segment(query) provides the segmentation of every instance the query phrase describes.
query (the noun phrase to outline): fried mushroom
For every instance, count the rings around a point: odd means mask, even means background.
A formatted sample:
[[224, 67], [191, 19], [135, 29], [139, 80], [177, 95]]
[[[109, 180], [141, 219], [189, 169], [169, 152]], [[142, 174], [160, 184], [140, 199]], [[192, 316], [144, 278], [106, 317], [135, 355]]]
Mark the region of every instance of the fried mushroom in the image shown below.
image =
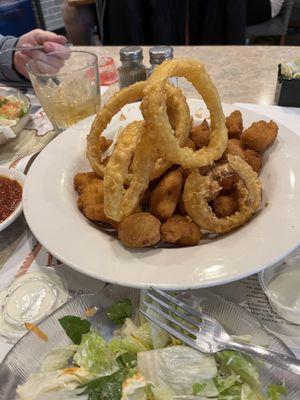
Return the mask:
[[244, 151], [245, 161], [252, 167], [255, 172], [259, 172], [260, 169], [262, 165], [262, 158], [261, 154], [252, 149], [248, 149]]
[[244, 159], [244, 149], [242, 141], [238, 139], [234, 138], [233, 139], [229, 139], [224, 154], [226, 156], [229, 154], [238, 156]]
[[157, 218], [150, 213], [146, 212], [138, 212], [130, 215], [126, 217], [119, 223], [118, 230], [118, 238], [126, 247], [137, 248], [152, 246], [158, 243], [161, 237], [160, 232], [161, 223]]
[[90, 183], [86, 186], [84, 188], [82, 192], [78, 198], [77, 204], [80, 211], [89, 219], [93, 221], [102, 222], [110, 224], [115, 227], [117, 223], [106, 216], [104, 212], [104, 198], [103, 181], [100, 179], [95, 179]]
[[225, 195], [220, 195], [213, 201], [212, 208], [217, 217], [220, 218], [226, 217], [231, 215], [238, 211], [238, 203], [233, 197]]
[[98, 175], [94, 172], [78, 172], [74, 177], [73, 182], [75, 190], [80, 194], [82, 193], [83, 189], [95, 179], [99, 179]]
[[210, 137], [210, 131], [209, 126], [205, 118], [202, 123], [200, 125], [194, 126], [191, 128], [190, 137], [192, 141], [193, 141], [195, 145], [197, 150], [208, 145]]
[[162, 179], [152, 192], [150, 196], [149, 204], [150, 212], [162, 221], [166, 220], [172, 216], [175, 210], [181, 193], [182, 185], [182, 176], [181, 172], [177, 169], [168, 173]]
[[243, 132], [241, 136], [241, 140], [245, 148], [251, 149], [256, 151], [262, 153], [267, 150], [267, 148], [271, 146], [274, 142], [277, 136], [278, 132], [278, 125], [273, 121], [268, 122], [261, 120], [262, 121], [255, 122], [247, 129]]
[[198, 244], [202, 237], [201, 229], [194, 223], [193, 223], [189, 217], [184, 217], [180, 215], [174, 215], [161, 225], [161, 229], [162, 241], [170, 243], [174, 243], [185, 246], [193, 246]]
[[228, 138], [230, 139], [235, 138], [239, 138], [243, 130], [243, 124], [242, 115], [240, 111], [236, 110], [230, 114], [226, 119], [226, 126], [228, 130]]

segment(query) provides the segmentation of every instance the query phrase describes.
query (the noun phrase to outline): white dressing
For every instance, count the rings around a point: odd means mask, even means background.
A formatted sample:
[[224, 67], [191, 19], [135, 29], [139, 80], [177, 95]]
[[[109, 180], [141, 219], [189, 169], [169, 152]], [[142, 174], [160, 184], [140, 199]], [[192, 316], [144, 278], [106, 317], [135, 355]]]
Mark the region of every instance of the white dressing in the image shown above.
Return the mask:
[[57, 274], [53, 268], [45, 267], [33, 272], [27, 273], [20, 277], [14, 280], [10, 286], [0, 293], [0, 335], [4, 336], [8, 339], [14, 341], [26, 333], [25, 322], [37, 323], [51, 312], [67, 301], [69, 296], [67, 287], [61, 277]]
[[269, 292], [273, 299], [283, 305], [283, 306], [292, 308], [300, 312], [300, 265], [295, 265], [293, 269], [282, 270], [282, 272], [272, 278], [267, 287]]

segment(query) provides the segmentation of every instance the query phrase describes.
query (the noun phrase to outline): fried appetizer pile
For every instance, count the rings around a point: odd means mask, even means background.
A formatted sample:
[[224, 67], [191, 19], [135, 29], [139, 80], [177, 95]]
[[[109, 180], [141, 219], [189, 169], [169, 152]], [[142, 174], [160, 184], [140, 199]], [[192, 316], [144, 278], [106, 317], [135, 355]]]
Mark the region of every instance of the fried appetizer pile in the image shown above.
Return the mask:
[[[118, 92], [99, 110], [87, 139], [87, 157], [93, 171], [79, 173], [74, 176], [74, 187], [78, 194], [78, 208], [89, 220], [108, 225], [114, 229], [119, 240], [128, 248], [139, 248], [158, 245], [189, 246], [197, 245], [208, 233], [223, 234], [242, 226], [254, 215], [260, 206], [262, 189], [258, 174], [262, 166], [263, 154], [274, 142], [279, 131], [275, 122], [258, 121], [245, 129], [241, 112], [237, 110], [224, 117], [218, 93], [206, 71], [204, 65], [194, 60], [179, 59], [167, 61], [157, 68], [147, 81], [139, 82]], [[170, 85], [169, 80], [173, 76], [185, 77], [193, 84], [206, 103], [210, 117], [201, 121], [192, 119], [186, 99], [181, 90]], [[112, 144], [103, 134], [114, 115], [120, 111], [124, 105], [140, 100], [143, 120], [128, 123]]]

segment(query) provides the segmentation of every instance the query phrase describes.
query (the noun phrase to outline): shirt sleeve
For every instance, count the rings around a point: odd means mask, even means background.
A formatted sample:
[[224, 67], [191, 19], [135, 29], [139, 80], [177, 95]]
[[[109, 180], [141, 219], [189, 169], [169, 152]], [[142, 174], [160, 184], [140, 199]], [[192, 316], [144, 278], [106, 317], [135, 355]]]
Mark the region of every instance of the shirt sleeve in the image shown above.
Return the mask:
[[0, 81], [13, 82], [25, 82], [29, 81], [24, 77], [24, 78], [16, 72], [13, 66], [13, 52], [10, 51], [2, 53], [1, 52], [7, 49], [14, 48], [18, 40], [18, 38], [11, 36], [4, 36], [0, 35]]

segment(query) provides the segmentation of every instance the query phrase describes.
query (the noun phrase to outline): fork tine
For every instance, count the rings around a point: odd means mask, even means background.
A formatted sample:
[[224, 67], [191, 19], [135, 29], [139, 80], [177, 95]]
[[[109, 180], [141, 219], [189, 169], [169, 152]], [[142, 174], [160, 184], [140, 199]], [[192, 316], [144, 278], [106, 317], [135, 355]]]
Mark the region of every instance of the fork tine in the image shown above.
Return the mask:
[[155, 317], [141, 310], [139, 310], [141, 314], [145, 316], [148, 319], [153, 322], [157, 325], [162, 329], [169, 333], [171, 335], [182, 341], [184, 343], [197, 350], [199, 350], [199, 349], [195, 341], [194, 341], [188, 337], [179, 332], [175, 329], [168, 325], [164, 323]]
[[151, 291], [152, 290], [160, 295], [164, 298], [176, 305], [178, 306], [185, 311], [191, 314], [198, 319], [210, 321], [212, 320], [207, 315], [197, 311], [187, 305], [183, 302], [176, 298], [168, 294], [160, 289], [153, 287], [151, 287]]
[[177, 310], [172, 306], [171, 306], [158, 298], [152, 295], [151, 293], [147, 292], [147, 296], [149, 296], [152, 300], [160, 305], [164, 308], [176, 315], [178, 316], [182, 319], [186, 321], [199, 329], [199, 321], [198, 323], [188, 316]]
[[154, 311], [159, 315], [164, 317], [167, 320], [171, 322], [177, 326], [178, 327], [184, 330], [192, 335], [196, 338], [196, 336], [199, 330], [196, 331], [191, 329], [191, 328], [183, 324], [175, 318], [172, 316], [166, 313], [155, 305], [148, 303], [145, 301], [144, 300], [144, 304], [148, 307]]

